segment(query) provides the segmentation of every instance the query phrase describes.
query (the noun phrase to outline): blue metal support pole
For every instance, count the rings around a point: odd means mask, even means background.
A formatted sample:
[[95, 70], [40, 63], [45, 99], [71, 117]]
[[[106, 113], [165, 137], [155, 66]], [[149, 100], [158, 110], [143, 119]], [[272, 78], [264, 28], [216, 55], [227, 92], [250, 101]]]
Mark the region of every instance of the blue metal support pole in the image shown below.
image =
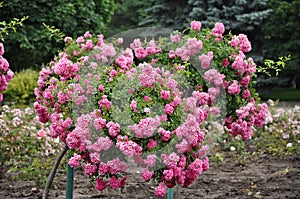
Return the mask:
[[173, 199], [174, 193], [174, 188], [167, 188], [167, 198], [169, 199]]
[[70, 166], [68, 163], [67, 178], [66, 194], [66, 199], [73, 199], [73, 193], [74, 177], [74, 168], [70, 167]]

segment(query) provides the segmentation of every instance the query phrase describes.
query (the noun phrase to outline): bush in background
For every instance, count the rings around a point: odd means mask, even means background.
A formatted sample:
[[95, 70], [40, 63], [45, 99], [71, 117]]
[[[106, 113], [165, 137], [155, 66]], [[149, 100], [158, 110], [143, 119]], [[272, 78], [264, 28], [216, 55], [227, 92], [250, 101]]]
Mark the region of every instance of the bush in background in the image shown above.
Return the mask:
[[57, 38], [50, 38], [51, 34], [43, 25], [44, 23], [50, 26], [54, 26], [62, 31], [65, 35], [75, 37], [81, 35], [86, 31], [89, 30], [96, 33], [101, 33], [105, 31], [106, 25], [110, 22], [112, 14], [114, 13], [114, 0], [58, 0], [54, 1], [44, 0], [4, 0], [0, 13], [0, 18], [6, 21], [10, 21], [14, 18], [21, 18], [28, 15], [28, 19], [24, 22], [22, 27], [18, 28], [18, 32], [15, 33], [8, 36], [4, 35], [5, 43], [7, 47], [7, 58], [11, 66], [13, 71], [19, 71], [26, 68], [34, 66], [39, 66], [43, 63], [48, 63], [56, 52], [63, 47], [63, 42], [58, 42], [54, 40]]
[[34, 88], [38, 86], [37, 83], [39, 75], [39, 72], [36, 71], [31, 69], [26, 69], [26, 70], [16, 73], [14, 78], [12, 80], [8, 86], [7, 90], [3, 92], [5, 104], [10, 104], [15, 105], [13, 104], [18, 104], [18, 106], [25, 105], [33, 104], [34, 100], [35, 102]]

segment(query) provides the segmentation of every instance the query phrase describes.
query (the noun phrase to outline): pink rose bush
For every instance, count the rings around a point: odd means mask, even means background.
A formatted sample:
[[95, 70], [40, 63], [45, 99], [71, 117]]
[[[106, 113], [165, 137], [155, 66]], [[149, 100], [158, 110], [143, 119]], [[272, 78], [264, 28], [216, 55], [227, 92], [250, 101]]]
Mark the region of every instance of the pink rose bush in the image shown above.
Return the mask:
[[4, 47], [3, 43], [0, 42], [0, 102], [4, 101], [3, 100], [3, 94], [1, 92], [7, 89], [8, 84], [12, 79], [14, 75], [14, 74], [9, 68], [9, 64], [7, 60], [3, 57], [4, 52]]
[[[201, 173], [209, 169], [209, 161], [206, 155], [209, 147], [207, 121], [215, 116], [224, 116], [225, 130], [234, 136], [240, 135], [244, 139], [251, 138], [252, 128], [263, 124], [268, 108], [265, 104], [258, 105], [252, 79], [255, 72], [255, 64], [251, 58], [246, 58], [244, 52], [248, 52], [251, 46], [246, 36], [224, 35], [224, 24], [216, 23], [215, 29], [201, 29], [201, 22], [193, 21], [188, 34], [173, 32], [168, 37], [146, 41], [141, 38], [136, 38], [130, 41], [125, 38], [114, 38], [109, 42], [105, 41], [103, 35], [94, 36], [88, 33], [74, 40], [68, 38], [65, 49], [47, 67], [42, 69], [35, 92], [36, 97], [35, 108], [41, 121], [49, 125], [51, 136], [65, 142], [73, 155], [68, 164], [73, 167], [83, 166], [85, 173], [92, 179], [96, 189], [101, 191], [107, 188], [122, 188], [126, 183], [127, 159], [132, 158], [137, 166], [143, 167], [142, 178], [146, 181], [154, 180], [158, 185], [155, 190], [155, 196], [162, 197], [166, 194], [166, 189], [179, 185], [186, 187], [192, 184]], [[220, 101], [222, 94], [226, 101]], [[123, 44], [130, 43], [129, 47]]]

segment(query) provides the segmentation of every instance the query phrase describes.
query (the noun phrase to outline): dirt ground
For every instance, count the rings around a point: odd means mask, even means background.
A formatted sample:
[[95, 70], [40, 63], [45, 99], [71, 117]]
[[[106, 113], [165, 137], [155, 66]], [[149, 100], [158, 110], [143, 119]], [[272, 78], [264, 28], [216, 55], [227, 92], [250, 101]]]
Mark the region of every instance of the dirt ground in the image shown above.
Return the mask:
[[[292, 199], [300, 198], [300, 157], [293, 156], [281, 158], [262, 155], [261, 156], [248, 161], [244, 164], [240, 164], [232, 158], [226, 157], [222, 164], [211, 164], [209, 171], [204, 172], [192, 186], [188, 188], [175, 188], [175, 192], [174, 199], [178, 198], [183, 199], [187, 198], [192, 199], [214, 199], [218, 198], [222, 199], [241, 198], [260, 198], [279, 199], [288, 198]], [[154, 189], [153, 185], [149, 183], [144, 183], [140, 176], [139, 171], [130, 169], [126, 188], [122, 190], [106, 190], [103, 192], [96, 191], [89, 183], [88, 179], [81, 170], [75, 170], [74, 194], [73, 192], [74, 199], [79, 199], [104, 198], [117, 199], [121, 198], [128, 199], [136, 198], [138, 199], [155, 198], [153, 193]], [[0, 198], [7, 199], [33, 199], [42, 198], [42, 194], [43, 190], [36, 188], [34, 182], [18, 181], [12, 181], [7, 178], [2, 178], [0, 181]], [[61, 199], [65, 198], [66, 174], [59, 174], [54, 178], [54, 183], [50, 192], [50, 198], [56, 198]]]

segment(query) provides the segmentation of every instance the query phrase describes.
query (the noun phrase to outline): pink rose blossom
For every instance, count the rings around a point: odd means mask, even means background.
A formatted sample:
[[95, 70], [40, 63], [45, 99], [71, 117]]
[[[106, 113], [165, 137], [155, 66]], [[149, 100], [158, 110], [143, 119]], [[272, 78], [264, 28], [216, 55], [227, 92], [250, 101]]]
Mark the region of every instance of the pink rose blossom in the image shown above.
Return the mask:
[[97, 178], [95, 188], [100, 191], [101, 191], [105, 190], [107, 186], [106, 185], [107, 182], [105, 180], [104, 182], [102, 178]]
[[172, 50], [170, 50], [168, 54], [170, 59], [174, 59], [176, 56], [175, 52]]
[[204, 69], [207, 69], [210, 65], [211, 61], [213, 58], [213, 53], [211, 50], [207, 55], [203, 54], [199, 56], [199, 59], [201, 63], [201, 67]]
[[142, 172], [142, 178], [146, 181], [152, 180], [150, 179], [153, 177], [154, 173], [154, 171], [149, 171], [148, 169], [144, 168]]
[[240, 87], [237, 80], [234, 80], [232, 84], [228, 87], [228, 93], [232, 95], [237, 94], [239, 94], [241, 91]]
[[247, 89], [243, 91], [242, 97], [246, 99], [250, 97], [251, 95], [250, 91], [251, 90]]
[[75, 153], [73, 156], [73, 157], [70, 158], [68, 164], [69, 162], [70, 167], [75, 168], [77, 168], [80, 164], [81, 156]]
[[214, 25], [216, 26], [212, 29], [212, 35], [216, 37], [216, 41], [218, 42], [219, 41], [223, 38], [223, 33], [225, 32], [225, 28], [223, 23], [218, 22]]
[[228, 59], [224, 58], [222, 62], [222, 65], [226, 67], [229, 66], [230, 62], [229, 63]]
[[155, 140], [151, 139], [150, 139], [147, 146], [148, 146], [148, 149], [151, 149], [157, 146], [157, 142]]
[[164, 183], [162, 182], [158, 184], [160, 185], [156, 187], [155, 190], [155, 196], [159, 197], [160, 198], [164, 197], [166, 194], [166, 187]]
[[192, 21], [191, 24], [191, 29], [196, 31], [199, 32], [201, 28], [201, 24], [202, 25], [200, 21]]
[[173, 113], [174, 109], [170, 104], [167, 104], [165, 107], [164, 112], [165, 110], [165, 113], [169, 115]]
[[178, 34], [174, 34], [176, 35], [171, 35], [170, 38], [173, 43], [176, 43], [180, 42], [180, 35]]
[[170, 97], [171, 96], [170, 91], [167, 91], [163, 90], [159, 93], [161, 94], [160, 97], [165, 100], [168, 100]]
[[85, 164], [83, 165], [85, 166], [83, 166], [85, 174], [89, 175], [90, 176], [94, 174], [97, 170], [97, 166], [93, 164], [87, 163]]

